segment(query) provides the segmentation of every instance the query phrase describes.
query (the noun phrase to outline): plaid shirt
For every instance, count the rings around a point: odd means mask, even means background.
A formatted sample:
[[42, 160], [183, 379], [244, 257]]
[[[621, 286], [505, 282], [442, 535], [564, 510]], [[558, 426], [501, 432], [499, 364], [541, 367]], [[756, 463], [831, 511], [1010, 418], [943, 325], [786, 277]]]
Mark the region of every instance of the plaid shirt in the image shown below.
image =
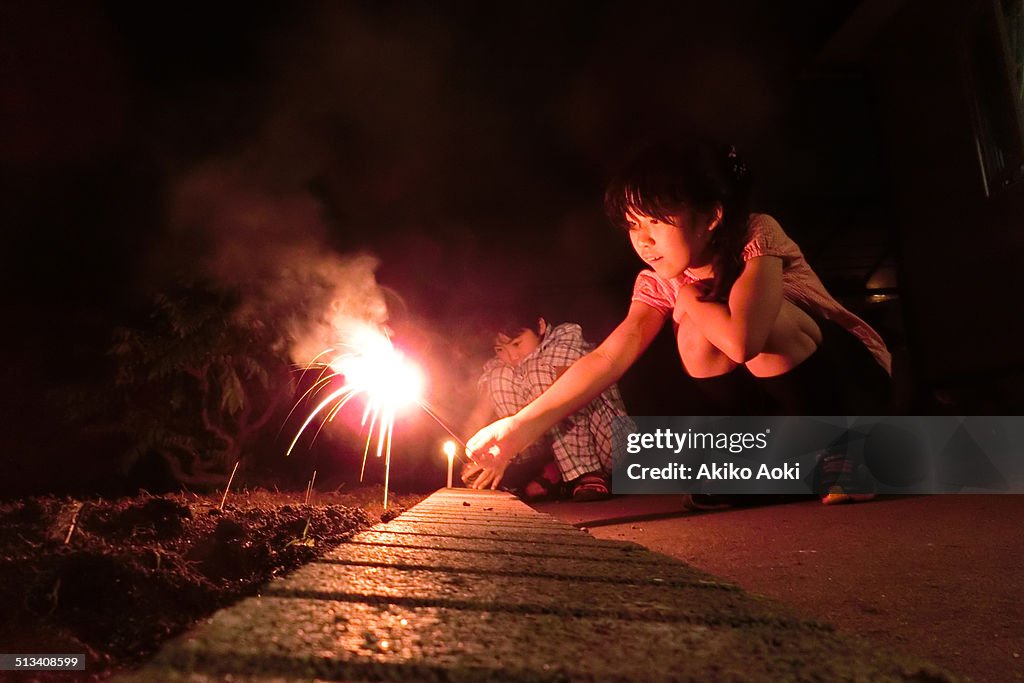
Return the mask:
[[[497, 415], [503, 417], [513, 414], [546, 390], [565, 369], [593, 348], [582, 336], [582, 328], [576, 324], [565, 323], [547, 329], [537, 348], [514, 367], [496, 358], [485, 363], [479, 383], [481, 389], [488, 391]], [[614, 417], [627, 415], [618, 386], [613, 384], [594, 400], [553, 427], [546, 436], [551, 438], [551, 446], [564, 479], [568, 482], [586, 473], [610, 471], [614, 437]]]

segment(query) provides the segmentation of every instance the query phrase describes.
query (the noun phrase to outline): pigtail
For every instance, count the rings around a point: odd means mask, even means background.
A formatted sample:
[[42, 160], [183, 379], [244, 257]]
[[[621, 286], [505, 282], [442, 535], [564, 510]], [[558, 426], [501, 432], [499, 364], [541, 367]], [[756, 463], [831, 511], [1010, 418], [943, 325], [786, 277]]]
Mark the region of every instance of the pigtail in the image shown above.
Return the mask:
[[733, 144], [726, 149], [717, 151], [716, 158], [708, 167], [715, 170], [718, 200], [723, 206], [722, 222], [712, 234], [711, 244], [714, 254], [712, 261], [714, 277], [706, 291], [699, 299], [703, 301], [726, 302], [732, 287], [745, 267], [742, 255], [748, 236], [752, 181], [749, 169]]

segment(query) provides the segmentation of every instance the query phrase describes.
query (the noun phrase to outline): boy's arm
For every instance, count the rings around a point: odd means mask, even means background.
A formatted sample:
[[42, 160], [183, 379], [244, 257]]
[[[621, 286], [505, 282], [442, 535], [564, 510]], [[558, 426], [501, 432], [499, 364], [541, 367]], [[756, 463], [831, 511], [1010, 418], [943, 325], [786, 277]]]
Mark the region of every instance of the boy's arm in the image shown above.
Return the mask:
[[556, 335], [546, 352], [552, 357], [552, 366], [555, 380], [562, 376], [569, 368], [587, 352], [587, 345], [582, 336], [582, 328], [576, 324], [564, 324], [557, 327], [552, 334]]
[[664, 323], [665, 314], [644, 303], [633, 302], [625, 319], [596, 349], [580, 358], [544, 392], [516, 414], [498, 421], [477, 432], [467, 443], [467, 452], [471, 457], [494, 458], [494, 476], [491, 480], [477, 481], [476, 486], [496, 488], [509, 460], [562, 419], [584, 406], [621, 377], [651, 343]]
[[703, 302], [698, 299], [699, 293], [697, 286], [682, 287], [676, 303], [711, 343], [736, 363], [745, 363], [762, 352], [774, 324], [780, 313], [783, 300], [782, 277], [783, 260], [775, 256], [761, 256], [749, 260], [730, 291], [728, 303]]

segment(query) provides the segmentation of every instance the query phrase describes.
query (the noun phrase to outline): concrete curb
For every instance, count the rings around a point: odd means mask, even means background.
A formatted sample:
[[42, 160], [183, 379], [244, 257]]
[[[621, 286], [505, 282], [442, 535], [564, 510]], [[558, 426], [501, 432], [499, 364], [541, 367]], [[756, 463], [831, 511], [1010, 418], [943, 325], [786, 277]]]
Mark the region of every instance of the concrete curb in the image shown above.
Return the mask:
[[441, 489], [397, 519], [364, 532], [287, 577], [271, 582], [260, 597], [243, 600], [166, 645], [149, 664], [118, 681], [297, 681], [301, 680], [400, 681], [955, 681], [962, 679], [919, 659], [881, 651], [861, 639], [837, 634], [827, 625], [796, 618], [779, 605], [746, 593], [737, 587], [634, 544], [600, 540], [538, 512], [504, 492]]

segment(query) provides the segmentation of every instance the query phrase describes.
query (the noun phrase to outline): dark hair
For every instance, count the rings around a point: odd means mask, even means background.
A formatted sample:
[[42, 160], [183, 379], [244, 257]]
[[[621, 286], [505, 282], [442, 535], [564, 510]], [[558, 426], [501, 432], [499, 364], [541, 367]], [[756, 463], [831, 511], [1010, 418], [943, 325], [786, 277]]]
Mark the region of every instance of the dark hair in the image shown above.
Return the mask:
[[538, 319], [544, 317], [536, 313], [532, 314], [526, 314], [513, 312], [509, 312], [508, 314], [494, 318], [488, 326], [491, 333], [495, 337], [500, 334], [513, 339], [526, 330], [531, 330], [539, 335]]
[[719, 202], [722, 207], [722, 221], [712, 233], [710, 243], [714, 276], [710, 290], [702, 296], [701, 300], [724, 301], [743, 268], [742, 251], [747, 236], [752, 182], [750, 173], [733, 146], [717, 144], [702, 138], [682, 144], [664, 144], [649, 148], [634, 159], [609, 183], [604, 200], [605, 210], [611, 222], [628, 230], [627, 213], [635, 213], [675, 224], [680, 213], [686, 209], [710, 213]]
[[547, 306], [542, 303], [542, 298], [522, 286], [514, 291], [510, 290], [495, 293], [495, 303], [487, 311], [482, 311], [478, 318], [478, 329], [480, 334], [486, 336], [488, 343], [500, 334], [514, 339], [525, 330], [531, 330], [539, 335], [538, 320], [542, 318], [548, 319], [546, 312]]

